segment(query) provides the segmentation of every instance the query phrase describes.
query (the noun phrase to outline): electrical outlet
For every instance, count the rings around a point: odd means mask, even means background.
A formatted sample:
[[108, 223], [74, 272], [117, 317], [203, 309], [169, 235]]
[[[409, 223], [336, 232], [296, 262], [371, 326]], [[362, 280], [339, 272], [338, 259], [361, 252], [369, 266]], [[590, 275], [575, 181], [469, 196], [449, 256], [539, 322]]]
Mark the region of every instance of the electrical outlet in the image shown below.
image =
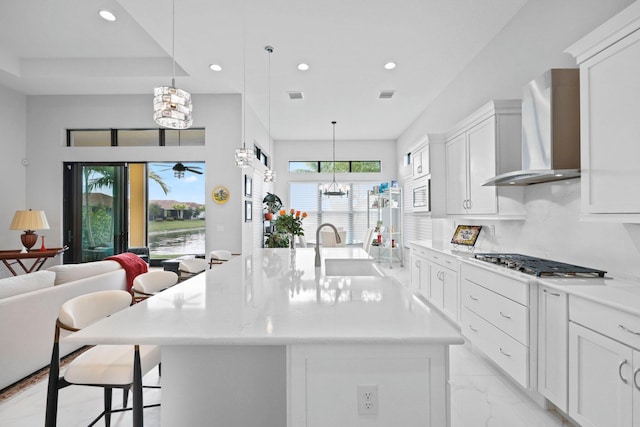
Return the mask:
[[378, 385], [358, 385], [357, 389], [358, 413], [360, 415], [378, 415]]

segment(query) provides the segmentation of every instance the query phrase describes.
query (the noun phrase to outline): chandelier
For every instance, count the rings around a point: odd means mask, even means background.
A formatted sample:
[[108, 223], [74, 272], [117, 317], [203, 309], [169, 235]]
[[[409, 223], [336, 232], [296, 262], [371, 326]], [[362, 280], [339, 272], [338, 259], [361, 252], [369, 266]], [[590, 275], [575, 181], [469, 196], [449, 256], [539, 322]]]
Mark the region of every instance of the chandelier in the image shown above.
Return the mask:
[[348, 195], [348, 190], [341, 185], [337, 184], [335, 177], [336, 162], [335, 161], [335, 129], [336, 121], [332, 121], [333, 129], [333, 181], [329, 184], [320, 185], [320, 190], [326, 197], [333, 196], [343, 196]]
[[[268, 65], [268, 132], [269, 150], [269, 154], [271, 158], [271, 164], [273, 164], [273, 153], [271, 149], [271, 55], [274, 50], [272, 46], [265, 46], [265, 50], [269, 53], [268, 58], [269, 58]], [[276, 172], [269, 167], [264, 173], [264, 182], [275, 182], [276, 178]]]
[[174, 129], [187, 129], [191, 127], [192, 123], [192, 108], [191, 95], [187, 92], [181, 89], [175, 88], [175, 0], [172, 0], [172, 7], [172, 81], [171, 86], [159, 86], [154, 89], [154, 119], [157, 124], [163, 127]]

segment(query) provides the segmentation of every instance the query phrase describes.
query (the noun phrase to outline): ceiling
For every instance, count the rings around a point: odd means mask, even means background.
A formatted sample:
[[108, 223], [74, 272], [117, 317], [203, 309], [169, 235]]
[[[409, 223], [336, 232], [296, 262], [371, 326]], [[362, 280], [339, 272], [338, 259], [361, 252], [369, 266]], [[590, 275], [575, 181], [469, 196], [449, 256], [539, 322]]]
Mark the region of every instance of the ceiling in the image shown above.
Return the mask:
[[[275, 47], [271, 59], [271, 136], [277, 140], [331, 139], [331, 121], [336, 119], [336, 139], [396, 139], [430, 103], [501, 30], [528, 0], [175, 0], [175, 38], [176, 86], [195, 94], [246, 93], [247, 102], [267, 128], [269, 117], [268, 45]], [[0, 0], [0, 84], [27, 95], [88, 94], [149, 94], [150, 111], [153, 87], [171, 84], [172, 62], [172, 0]], [[111, 10], [117, 17], [116, 22], [107, 22], [97, 15], [100, 9]], [[392, 99], [378, 99], [380, 90], [396, 90]], [[305, 99], [291, 101], [288, 91], [302, 91]], [[304, 73], [295, 67], [301, 62], [309, 63], [310, 69]], [[218, 73], [208, 69], [211, 63], [220, 64], [224, 69]], [[398, 63], [394, 70], [386, 70], [383, 66], [388, 60]], [[194, 116], [197, 122], [197, 101], [194, 105]]]

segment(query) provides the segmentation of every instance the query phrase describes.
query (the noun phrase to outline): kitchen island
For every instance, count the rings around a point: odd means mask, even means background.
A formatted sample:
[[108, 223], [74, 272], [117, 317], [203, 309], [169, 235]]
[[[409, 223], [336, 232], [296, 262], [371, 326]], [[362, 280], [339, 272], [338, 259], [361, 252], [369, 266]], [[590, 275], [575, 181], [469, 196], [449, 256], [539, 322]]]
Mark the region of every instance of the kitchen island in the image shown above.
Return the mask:
[[233, 259], [112, 316], [66, 338], [72, 342], [88, 344], [154, 344], [162, 346], [162, 425], [255, 426], [397, 425], [410, 426], [445, 426], [449, 424], [449, 345], [464, 343], [458, 330], [393, 278], [368, 276], [326, 276], [324, 271], [327, 258], [365, 259], [369, 256], [360, 248], [322, 248], [323, 268], [314, 267], [314, 249], [265, 249]]

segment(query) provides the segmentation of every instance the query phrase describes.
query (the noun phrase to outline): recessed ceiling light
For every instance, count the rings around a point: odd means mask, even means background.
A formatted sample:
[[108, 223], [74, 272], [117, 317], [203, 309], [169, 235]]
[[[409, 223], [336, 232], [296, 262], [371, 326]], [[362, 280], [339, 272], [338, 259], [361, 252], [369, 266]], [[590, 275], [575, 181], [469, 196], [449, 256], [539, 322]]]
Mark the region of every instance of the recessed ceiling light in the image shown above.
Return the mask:
[[385, 69], [390, 70], [395, 68], [396, 67], [396, 63], [394, 62], [387, 62], [384, 66]]
[[99, 13], [100, 16], [104, 19], [111, 22], [116, 21], [116, 16], [111, 12], [107, 10], [101, 10]]
[[221, 71], [222, 69], [222, 67], [220, 65], [216, 64], [210, 64], [209, 67], [212, 71]]
[[302, 63], [298, 64], [297, 68], [302, 71], [307, 71], [309, 69], [309, 65], [305, 63]]

